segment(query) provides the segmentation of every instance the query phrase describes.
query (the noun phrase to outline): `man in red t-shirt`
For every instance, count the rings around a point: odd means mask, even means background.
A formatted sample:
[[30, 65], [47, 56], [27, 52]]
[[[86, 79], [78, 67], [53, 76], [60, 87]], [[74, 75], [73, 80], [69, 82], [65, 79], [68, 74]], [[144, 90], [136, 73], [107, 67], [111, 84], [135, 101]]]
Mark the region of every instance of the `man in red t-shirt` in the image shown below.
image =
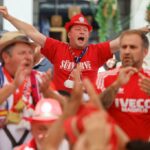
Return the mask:
[[[56, 87], [56, 90], [65, 90], [70, 92], [72, 88], [74, 83], [73, 81], [73, 77], [71, 73], [73, 71], [77, 64], [80, 64], [80, 76], [81, 80], [86, 77], [87, 77], [91, 80], [94, 85], [95, 83], [98, 69], [101, 66], [110, 58], [112, 57], [112, 53], [116, 52], [119, 48], [119, 38], [116, 39], [109, 42], [100, 43], [96, 44], [92, 44], [88, 45], [89, 35], [90, 37], [90, 32], [92, 31], [92, 27], [88, 22], [85, 17], [81, 14], [76, 15], [71, 18], [70, 22], [66, 23], [65, 27], [67, 32], [68, 32], [69, 44], [68, 43], [64, 43], [54, 39], [47, 37], [39, 32], [37, 29], [30, 25], [24, 22], [19, 20], [12, 16], [8, 14], [6, 7], [2, 6], [0, 8], [0, 12], [3, 16], [6, 19], [11, 23], [18, 29], [23, 31], [26, 34], [34, 41], [39, 44], [42, 48], [41, 52], [53, 63], [54, 67], [54, 73], [53, 80]], [[150, 31], [146, 27], [146, 32]]]
[[104, 103], [108, 105], [110, 102], [110, 107], [107, 109], [110, 114], [116, 121], [123, 130], [128, 134], [131, 139], [139, 139], [148, 140], [150, 133], [150, 95], [148, 90], [150, 86], [149, 82], [145, 82], [150, 80], [150, 70], [145, 70], [147, 69], [142, 68], [143, 60], [148, 52], [149, 42], [145, 34], [138, 30], [130, 30], [132, 31], [127, 31], [123, 33], [120, 37], [120, 56], [122, 63], [122, 67], [118, 68], [102, 73], [98, 74], [97, 84], [97, 88], [101, 91], [103, 91], [114, 82], [118, 78], [118, 74], [122, 74], [121, 87], [120, 84], [116, 90], [117, 94], [115, 100], [111, 101], [110, 96]]

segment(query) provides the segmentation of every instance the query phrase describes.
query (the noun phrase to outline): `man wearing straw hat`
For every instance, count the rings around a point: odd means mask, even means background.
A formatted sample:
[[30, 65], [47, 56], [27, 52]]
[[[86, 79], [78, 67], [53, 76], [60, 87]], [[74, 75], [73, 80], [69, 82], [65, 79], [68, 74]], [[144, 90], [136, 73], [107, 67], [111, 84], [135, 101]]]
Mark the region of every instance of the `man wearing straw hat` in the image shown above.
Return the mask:
[[44, 76], [43, 75], [44, 80], [42, 80], [40, 73], [34, 70], [32, 70], [34, 53], [33, 48], [34, 50], [35, 46], [27, 37], [27, 36], [19, 32], [8, 32], [4, 33], [0, 40], [0, 57], [2, 65], [0, 68], [0, 127], [1, 125], [0, 132], [0, 136], [3, 137], [0, 141], [0, 150], [10, 150], [17, 145], [21, 144], [32, 136], [29, 134], [29, 129], [30, 129], [25, 120], [24, 121], [21, 116], [28, 115], [33, 111], [34, 105], [38, 102], [42, 95], [39, 90], [39, 86], [48, 82], [50, 74], [46, 72]]

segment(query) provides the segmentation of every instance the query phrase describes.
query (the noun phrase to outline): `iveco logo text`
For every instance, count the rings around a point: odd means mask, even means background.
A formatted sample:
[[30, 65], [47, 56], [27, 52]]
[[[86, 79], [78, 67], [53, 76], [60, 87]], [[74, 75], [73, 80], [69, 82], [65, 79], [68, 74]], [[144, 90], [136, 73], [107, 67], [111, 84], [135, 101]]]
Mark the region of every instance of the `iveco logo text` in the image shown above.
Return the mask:
[[149, 108], [150, 110], [150, 99], [141, 99], [143, 98], [139, 99], [132, 99], [128, 98], [126, 99], [120, 98], [116, 98], [115, 101], [115, 105], [118, 109], [120, 107], [122, 112], [143, 112], [147, 113], [148, 111]]

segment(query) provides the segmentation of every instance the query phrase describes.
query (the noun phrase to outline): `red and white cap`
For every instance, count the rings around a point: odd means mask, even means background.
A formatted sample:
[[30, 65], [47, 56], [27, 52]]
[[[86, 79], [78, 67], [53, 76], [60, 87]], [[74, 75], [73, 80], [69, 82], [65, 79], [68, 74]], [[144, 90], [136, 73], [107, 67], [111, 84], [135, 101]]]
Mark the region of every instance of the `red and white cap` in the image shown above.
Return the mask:
[[35, 108], [35, 110], [32, 116], [33, 117], [24, 118], [27, 120], [31, 122], [49, 122], [57, 120], [62, 113], [62, 110], [60, 105], [58, 101], [54, 99], [48, 98], [47, 99], [45, 98], [41, 100], [37, 103], [37, 104]]
[[84, 14], [78, 14], [74, 16], [73, 16], [70, 21], [65, 24], [66, 31], [69, 32], [70, 28], [74, 25], [82, 25], [87, 26], [89, 31], [93, 30], [92, 29], [92, 26], [88, 23], [87, 19], [82, 15]]

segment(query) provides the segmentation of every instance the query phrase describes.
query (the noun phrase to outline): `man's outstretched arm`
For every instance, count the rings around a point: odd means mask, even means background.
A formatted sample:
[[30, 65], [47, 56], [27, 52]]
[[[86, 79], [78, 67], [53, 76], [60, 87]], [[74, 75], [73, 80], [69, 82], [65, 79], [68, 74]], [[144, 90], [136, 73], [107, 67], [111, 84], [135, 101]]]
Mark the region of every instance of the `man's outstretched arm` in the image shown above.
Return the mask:
[[0, 6], [0, 14], [13, 25], [20, 31], [24, 33], [35, 42], [43, 47], [46, 40], [46, 36], [45, 36], [42, 34], [33, 26], [18, 19], [14, 17], [9, 14], [6, 7], [4, 6]]

